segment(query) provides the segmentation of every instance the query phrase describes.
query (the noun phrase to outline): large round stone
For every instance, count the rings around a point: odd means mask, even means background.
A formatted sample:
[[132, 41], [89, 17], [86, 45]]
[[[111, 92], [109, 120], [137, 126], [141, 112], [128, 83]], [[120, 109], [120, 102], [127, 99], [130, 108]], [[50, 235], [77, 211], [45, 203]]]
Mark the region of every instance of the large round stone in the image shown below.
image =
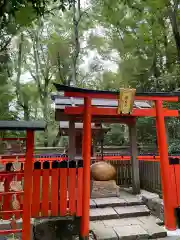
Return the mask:
[[115, 178], [116, 172], [115, 168], [111, 165], [105, 162], [98, 162], [91, 165], [91, 175], [93, 179], [93, 180], [98, 181], [106, 181], [113, 180]]

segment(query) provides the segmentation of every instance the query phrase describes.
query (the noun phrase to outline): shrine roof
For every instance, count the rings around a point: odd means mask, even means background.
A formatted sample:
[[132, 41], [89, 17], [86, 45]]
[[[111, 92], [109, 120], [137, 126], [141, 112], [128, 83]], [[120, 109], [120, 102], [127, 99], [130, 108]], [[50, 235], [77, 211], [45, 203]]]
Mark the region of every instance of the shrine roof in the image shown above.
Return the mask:
[[45, 130], [46, 126], [46, 123], [43, 121], [0, 121], [0, 130], [7, 130], [22, 131], [29, 130], [40, 131]]
[[[70, 92], [85, 93], [89, 94], [93, 93], [106, 94], [111, 94], [118, 95], [119, 93], [119, 91], [100, 90], [94, 90], [81, 88], [69, 86], [62, 85], [60, 84], [54, 83], [54, 87], [55, 86], [57, 91], [60, 92]], [[169, 97], [180, 96], [180, 92], [175, 91], [173, 92], [136, 92], [136, 96], [156, 96]]]
[[[84, 99], [82, 98], [70, 97], [66, 97], [58, 95], [52, 95], [52, 99], [54, 100], [55, 104], [55, 108], [58, 109], [63, 109], [68, 106], [70, 107], [77, 106], [82, 106], [84, 103]], [[117, 108], [118, 106], [118, 100], [116, 99], [99, 99], [93, 98], [92, 101], [92, 106], [103, 107], [108, 107]], [[135, 100], [134, 103], [134, 108], [141, 108], [139, 109], [147, 108], [151, 108], [151, 102], [149, 101]]]

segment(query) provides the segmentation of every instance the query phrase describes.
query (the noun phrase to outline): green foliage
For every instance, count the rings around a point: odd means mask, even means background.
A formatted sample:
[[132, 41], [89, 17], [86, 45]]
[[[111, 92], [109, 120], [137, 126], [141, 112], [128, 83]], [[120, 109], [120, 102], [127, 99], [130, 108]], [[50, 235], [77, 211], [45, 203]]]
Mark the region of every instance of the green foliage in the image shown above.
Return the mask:
[[47, 42], [48, 52], [52, 66], [54, 67], [56, 78], [56, 82], [60, 82], [66, 85], [67, 85], [69, 80], [69, 76], [71, 75], [71, 47], [69, 39], [57, 34], [58, 33], [53, 32], [49, 37], [49, 38]]
[[[174, 36], [172, 33], [169, 21], [168, 11], [166, 1], [146, 1], [139, 4], [139, 1], [132, 2], [130, 1], [117, 1], [111, 2], [99, 0], [97, 1], [92, 1], [95, 13], [94, 16], [106, 29], [106, 36], [104, 36], [104, 41], [109, 44], [109, 48], [114, 49], [119, 53], [119, 70], [124, 81], [134, 88], [135, 85], [138, 91], [170, 90], [169, 89], [168, 85], [171, 84], [171, 90], [177, 88], [178, 82], [178, 74], [176, 73], [174, 84], [170, 83], [172, 77], [179, 67], [176, 63], [178, 57], [177, 52], [177, 48], [174, 41]], [[169, 70], [171, 74], [168, 79], [166, 76]], [[166, 77], [166, 86], [164, 86], [163, 78]], [[96, 48], [99, 49], [99, 44]]]
[[[180, 22], [179, 13], [180, 13], [178, 5], [173, 0], [171, 3], [164, 0], [156, 1], [134, 1], [128, 0], [120, 1], [96, 0], [91, 0], [94, 16], [99, 25], [103, 27], [105, 33], [100, 36], [90, 36], [89, 43], [93, 49], [96, 49], [103, 59], [111, 59], [109, 49], [117, 54], [116, 62], [118, 66], [118, 70], [115, 74], [110, 70], [101, 74], [100, 80], [100, 87], [104, 89], [116, 89], [120, 87], [135, 87], [139, 92], [162, 91], [170, 91], [179, 90], [180, 82], [180, 43], [179, 45], [180, 35], [179, 27]], [[138, 136], [138, 142], [141, 144], [151, 143], [156, 145], [156, 132], [155, 123], [152, 118], [139, 118], [137, 122]], [[173, 146], [179, 142], [179, 120], [171, 119], [167, 124], [169, 143]], [[176, 103], [172, 106], [176, 109], [180, 109], [180, 105]]]
[[155, 119], [153, 118], [149, 118], [145, 117], [147, 118], [138, 118], [137, 123], [137, 131], [138, 143], [142, 145], [156, 145], [156, 128]]
[[[180, 89], [180, 32], [179, 28], [180, 20], [179, 16], [180, 11], [178, 5], [162, 0], [157, 1], [121, 0], [112, 1], [106, 0], [90, 0], [90, 8], [78, 7], [78, 1], [70, 0], [32, 0], [13, 0], [11, 1], [4, 1], [0, 7], [1, 30], [0, 35], [0, 80], [1, 84], [0, 95], [0, 107], [1, 119], [45, 119], [48, 124], [48, 131], [44, 134], [37, 134], [37, 141], [42, 143], [43, 141], [51, 145], [57, 132], [58, 126], [54, 119], [53, 111], [51, 107], [50, 95], [53, 89], [52, 83], [55, 81], [68, 85], [73, 82], [76, 86], [95, 89], [116, 90], [121, 87], [134, 87], [139, 91], [172, 91]], [[140, 118], [137, 120], [138, 138], [138, 144], [156, 144], [156, 134], [155, 123], [152, 118]], [[124, 126], [113, 124], [111, 130], [105, 137], [105, 145], [121, 145], [126, 144], [127, 132]], [[171, 153], [180, 140], [179, 135], [180, 128], [179, 120], [169, 119], [167, 123], [168, 135]], [[9, 52], [10, 41], [16, 35], [15, 43]], [[170, 104], [171, 108], [180, 109], [180, 104]], [[28, 73], [31, 77], [28, 83], [25, 77]], [[111, 68], [111, 62], [115, 65], [116, 69]], [[92, 59], [87, 58], [94, 51]], [[109, 65], [105, 66], [107, 60]], [[62, 142], [67, 140], [62, 138]]]
[[16, 16], [16, 13], [21, 11], [25, 13], [25, 12], [28, 13], [25, 10], [26, 6], [29, 10], [29, 5], [37, 15], [42, 16], [48, 12], [50, 3], [56, 3], [59, 9], [63, 11], [67, 10], [66, 9], [66, 7], [71, 7], [73, 0], [55, 0], [51, 1], [47, 0], [13, 0], [9, 1], [2, 1], [0, 8], [0, 17], [4, 20], [6, 20], [8, 14], [10, 18], [10, 15], [15, 16]]
[[179, 155], [180, 151], [180, 141], [178, 140], [174, 141], [171, 145], [170, 143], [168, 150], [169, 154], [175, 154]]
[[17, 24], [21, 26], [25, 26], [31, 24], [32, 22], [36, 17], [36, 13], [34, 8], [32, 8], [34, 7], [30, 5], [28, 6], [22, 7], [22, 8], [18, 10], [15, 14], [15, 19]]
[[124, 125], [116, 124], [111, 124], [110, 127], [111, 128], [109, 132], [104, 136], [104, 145], [108, 145], [113, 146], [113, 145], [117, 146], [121, 146], [125, 144], [126, 146], [126, 142], [124, 137], [124, 133], [125, 127]]

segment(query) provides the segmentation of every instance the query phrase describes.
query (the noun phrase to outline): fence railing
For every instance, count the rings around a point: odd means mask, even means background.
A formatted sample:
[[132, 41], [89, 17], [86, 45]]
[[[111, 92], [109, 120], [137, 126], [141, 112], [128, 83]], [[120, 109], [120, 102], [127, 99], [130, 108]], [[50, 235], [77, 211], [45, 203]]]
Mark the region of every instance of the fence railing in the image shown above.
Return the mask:
[[160, 194], [162, 190], [161, 188], [161, 184], [160, 167], [160, 162], [156, 162], [150, 161], [152, 162], [144, 161], [139, 161], [139, 166], [140, 178], [140, 182], [141, 188], [146, 190]]
[[[138, 158], [139, 162], [140, 182], [141, 188], [152, 192], [155, 192], [159, 194], [161, 193], [161, 186], [160, 169], [159, 156], [145, 156], [139, 155]], [[132, 168], [130, 158], [130, 156], [121, 156], [118, 154], [114, 154], [114, 156], [110, 155], [109, 157], [107, 153], [107, 155], [103, 157], [103, 159], [111, 164], [115, 167], [117, 172], [116, 181], [117, 185], [121, 186], [126, 187], [132, 186]], [[49, 161], [50, 163], [53, 161], [60, 161], [64, 160], [68, 157], [67, 156], [62, 154], [44, 154], [47, 156], [40, 155], [36, 155], [34, 159], [34, 161], [41, 161], [39, 162]], [[1, 159], [1, 163], [7, 163], [12, 160], [13, 157], [16, 163], [17, 160], [17, 156], [2, 156]], [[18, 157], [18, 161], [23, 163], [25, 159], [23, 155]], [[96, 161], [101, 161], [101, 156], [97, 156], [93, 162]], [[177, 157], [175, 156], [170, 156], [173, 157]]]
[[[162, 189], [161, 186], [160, 166], [160, 163], [156, 161], [146, 161], [141, 160], [139, 163], [140, 183], [141, 189], [143, 189], [156, 193], [161, 194]], [[122, 161], [116, 160], [118, 161], [112, 160], [114, 161], [107, 161], [115, 167], [117, 172], [116, 181], [117, 185], [125, 187], [130, 187], [132, 184], [132, 169], [131, 162], [128, 160]]]
[[116, 176], [116, 184], [120, 186], [129, 187], [132, 185], [132, 171], [131, 162], [127, 160], [128, 161], [124, 160], [126, 161], [112, 160], [114, 161], [107, 161], [111, 164], [116, 168], [117, 175]]

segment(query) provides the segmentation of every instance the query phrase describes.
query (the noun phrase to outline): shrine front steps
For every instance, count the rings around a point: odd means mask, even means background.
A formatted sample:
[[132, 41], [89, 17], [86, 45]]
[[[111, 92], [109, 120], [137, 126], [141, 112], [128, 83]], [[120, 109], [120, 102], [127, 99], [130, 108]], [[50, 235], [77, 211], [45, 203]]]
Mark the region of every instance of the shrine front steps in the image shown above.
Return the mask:
[[113, 240], [120, 239], [125, 240], [144, 239], [151, 239], [164, 238], [168, 235], [162, 226], [163, 222], [150, 214], [150, 210], [144, 205], [142, 201], [135, 196], [135, 197], [128, 198], [128, 201], [119, 197], [105, 198], [91, 199], [90, 219], [90, 228], [94, 235], [94, 239], [99, 240]]
[[91, 209], [96, 208], [112, 207], [125, 206], [131, 206], [144, 205], [144, 203], [141, 198], [137, 197], [139, 196], [134, 196], [129, 194], [125, 195], [125, 193], [123, 196], [119, 197], [109, 197], [90, 199], [90, 205]]

